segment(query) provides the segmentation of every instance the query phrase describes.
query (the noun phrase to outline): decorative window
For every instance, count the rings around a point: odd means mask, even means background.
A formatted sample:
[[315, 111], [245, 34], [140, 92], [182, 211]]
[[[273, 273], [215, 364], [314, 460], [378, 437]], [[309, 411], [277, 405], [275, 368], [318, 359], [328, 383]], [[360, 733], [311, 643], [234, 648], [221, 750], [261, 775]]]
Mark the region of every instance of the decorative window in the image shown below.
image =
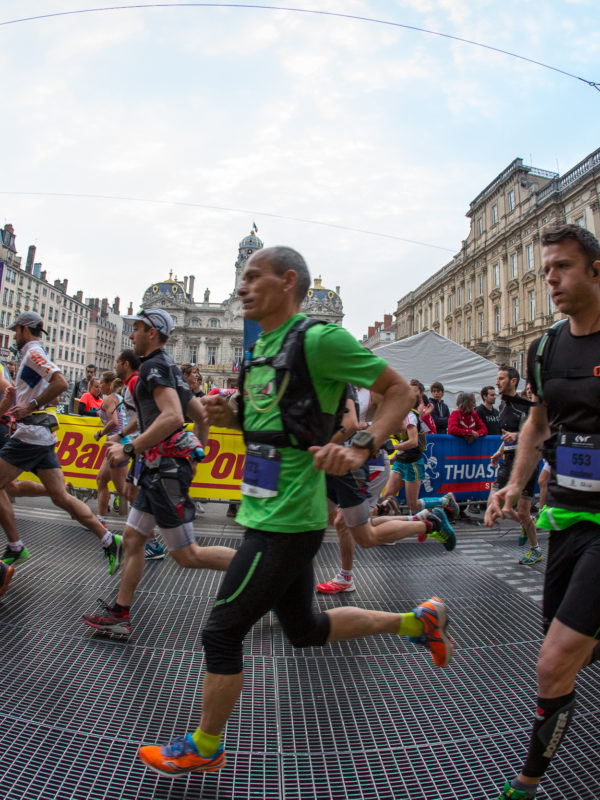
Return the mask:
[[461, 344], [462, 336], [462, 323], [459, 321], [457, 324], [457, 342]]
[[497, 204], [494, 204], [491, 208], [491, 216], [492, 224], [494, 225], [498, 223], [498, 209]]
[[472, 318], [469, 316], [467, 319], [467, 339], [469, 342], [472, 338]]
[[516, 253], [512, 253], [510, 257], [510, 270], [511, 278], [516, 278], [517, 276], [517, 257]]
[[209, 327], [214, 328], [218, 328], [219, 326], [219, 322], [218, 320], [214, 318], [209, 320]]
[[494, 286], [499, 286], [499, 264], [497, 263], [493, 265], [493, 278]]
[[495, 333], [499, 333], [501, 329], [501, 311], [500, 306], [496, 306], [494, 309], [495, 327]]
[[200, 322], [198, 318], [193, 318], [191, 321], [190, 326], [196, 328], [200, 326]]
[[518, 297], [514, 297], [512, 303], [512, 308], [513, 326], [517, 326], [519, 322], [519, 301]]
[[535, 291], [531, 289], [528, 293], [528, 298], [529, 318], [532, 322], [535, 318]]
[[515, 208], [515, 194], [514, 190], [510, 190], [508, 194], [508, 205], [509, 211], [513, 211]]
[[457, 307], [460, 307], [462, 304], [462, 286], [459, 286], [457, 290]]
[[[547, 314], [553, 314], [555, 310], [555, 307], [551, 297], [550, 291], [548, 289], [547, 291]], [[8, 321], [7, 324], [8, 326]]]
[[466, 284], [466, 297], [468, 302], [472, 300], [472, 283], [469, 279]]
[[452, 313], [453, 303], [453, 296], [454, 295], [450, 294], [447, 299], [448, 313]]
[[197, 346], [195, 345], [190, 345], [189, 350], [189, 357], [188, 359], [190, 364], [196, 364], [197, 360]]
[[477, 232], [480, 237], [483, 233], [483, 217], [479, 217], [477, 220]]
[[208, 357], [207, 361], [208, 365], [213, 366], [217, 365], [216, 364], [216, 346], [208, 346], [207, 351], [208, 349]]
[[479, 338], [483, 338], [484, 334], [484, 315], [481, 311], [478, 316], [478, 332]]
[[533, 244], [526, 245], [526, 261], [528, 270], [534, 270], [534, 261]]

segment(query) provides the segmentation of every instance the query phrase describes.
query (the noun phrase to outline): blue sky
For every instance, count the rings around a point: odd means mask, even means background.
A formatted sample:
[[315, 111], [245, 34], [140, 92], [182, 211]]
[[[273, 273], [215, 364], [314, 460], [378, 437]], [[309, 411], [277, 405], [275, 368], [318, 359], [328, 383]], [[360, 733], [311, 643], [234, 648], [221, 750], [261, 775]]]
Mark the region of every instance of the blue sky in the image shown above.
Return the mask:
[[[565, 172], [599, 146], [600, 92], [576, 80], [508, 56], [420, 32], [353, 20], [265, 9], [172, 7], [86, 13], [0, 26], [0, 74], [3, 78], [2, 167], [0, 175], [0, 224], [13, 223], [21, 256], [32, 243], [50, 278], [68, 277], [70, 291], [138, 304], [147, 285], [173, 272], [179, 276], [195, 274], [197, 299], [210, 287], [212, 301], [222, 300], [231, 293], [238, 243], [256, 221], [264, 244], [288, 244], [300, 250], [326, 287], [340, 286], [348, 328], [359, 338], [373, 321], [395, 310], [397, 300], [445, 264], [468, 234], [467, 205], [515, 156], [542, 169]], [[402, 1], [324, 0], [303, 7], [383, 19], [462, 37], [511, 51], [600, 82], [600, 13], [597, 0], [528, 1], [524, 0], [414, 0]], [[0, 6], [0, 23], [30, 16], [110, 5], [92, 0], [5, 0]], [[47, 193], [139, 198], [143, 201], [42, 196]], [[345, 230], [320, 223], [372, 232]]]

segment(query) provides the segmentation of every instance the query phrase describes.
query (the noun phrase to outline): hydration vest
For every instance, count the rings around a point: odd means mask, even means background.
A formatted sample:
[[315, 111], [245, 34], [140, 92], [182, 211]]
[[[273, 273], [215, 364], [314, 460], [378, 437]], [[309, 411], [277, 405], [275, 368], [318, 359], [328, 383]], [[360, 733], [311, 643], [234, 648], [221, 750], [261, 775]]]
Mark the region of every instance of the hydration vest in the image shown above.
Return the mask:
[[[306, 331], [315, 324], [327, 324], [315, 319], [305, 318], [296, 322], [287, 333], [277, 354], [269, 357], [262, 356], [252, 357], [256, 342], [249, 347], [240, 371], [238, 385], [240, 396], [238, 407], [238, 418], [243, 431], [245, 443], [260, 443], [269, 444], [277, 448], [288, 447], [305, 450], [312, 446], [324, 446], [340, 426], [345, 407], [346, 393], [342, 392], [338, 407], [334, 415], [322, 411], [309, 371], [304, 351], [304, 342]], [[248, 372], [254, 366], [271, 366], [275, 371], [275, 379], [277, 403], [284, 431], [248, 431], [244, 429], [244, 383]]]
[[544, 401], [543, 386], [545, 381], [552, 378], [585, 378], [590, 376], [589, 369], [579, 369], [553, 370], [551, 366], [551, 362], [556, 343], [562, 332], [568, 329], [564, 326], [568, 319], [562, 319], [553, 324], [549, 330], [544, 333], [538, 345], [535, 358], [534, 370], [534, 374], [537, 392], [540, 403]]

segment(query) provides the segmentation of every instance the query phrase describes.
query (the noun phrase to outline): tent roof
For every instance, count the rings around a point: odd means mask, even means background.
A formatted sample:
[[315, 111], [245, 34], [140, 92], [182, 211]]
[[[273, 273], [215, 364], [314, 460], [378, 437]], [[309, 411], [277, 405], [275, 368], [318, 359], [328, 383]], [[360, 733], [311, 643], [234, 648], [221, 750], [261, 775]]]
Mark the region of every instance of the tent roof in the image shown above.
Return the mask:
[[478, 405], [482, 401], [479, 394], [484, 385], [495, 385], [498, 371], [497, 365], [433, 331], [426, 331], [407, 338], [384, 344], [374, 348], [373, 352], [388, 362], [390, 366], [408, 380], [416, 378], [422, 382], [428, 392], [432, 382], [439, 381], [444, 385], [445, 392], [444, 400], [451, 408], [455, 405], [457, 394], [462, 391], [475, 392]]

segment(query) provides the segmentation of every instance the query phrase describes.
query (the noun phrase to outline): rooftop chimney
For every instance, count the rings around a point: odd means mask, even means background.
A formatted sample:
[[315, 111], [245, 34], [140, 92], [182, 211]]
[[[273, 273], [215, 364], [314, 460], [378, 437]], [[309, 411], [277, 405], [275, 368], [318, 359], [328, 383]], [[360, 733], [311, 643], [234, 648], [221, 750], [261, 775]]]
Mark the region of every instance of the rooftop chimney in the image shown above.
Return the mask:
[[30, 245], [28, 249], [28, 253], [26, 263], [26, 267], [25, 269], [27, 273], [31, 274], [33, 270], [34, 260], [35, 258], [36, 248], [34, 245]]
[[129, 315], [133, 315], [134, 313], [133, 309], [133, 305], [130, 300], [130, 302], [127, 314]]
[[189, 294], [191, 299], [193, 299], [193, 295], [195, 278], [192, 274], [191, 276], [189, 276], [188, 284], [188, 288]]
[[101, 308], [101, 313], [103, 317], [107, 316], [108, 312], [108, 301], [107, 297], [102, 299]]
[[373, 326], [369, 326], [368, 329], [368, 338], [370, 338], [374, 335], [375, 331], [375, 327]]
[[390, 314], [385, 314], [384, 317], [384, 322], [383, 324], [384, 330], [390, 330], [392, 326], [392, 315]]
[[120, 315], [120, 299], [119, 297], [115, 297], [112, 309], [114, 314]]

